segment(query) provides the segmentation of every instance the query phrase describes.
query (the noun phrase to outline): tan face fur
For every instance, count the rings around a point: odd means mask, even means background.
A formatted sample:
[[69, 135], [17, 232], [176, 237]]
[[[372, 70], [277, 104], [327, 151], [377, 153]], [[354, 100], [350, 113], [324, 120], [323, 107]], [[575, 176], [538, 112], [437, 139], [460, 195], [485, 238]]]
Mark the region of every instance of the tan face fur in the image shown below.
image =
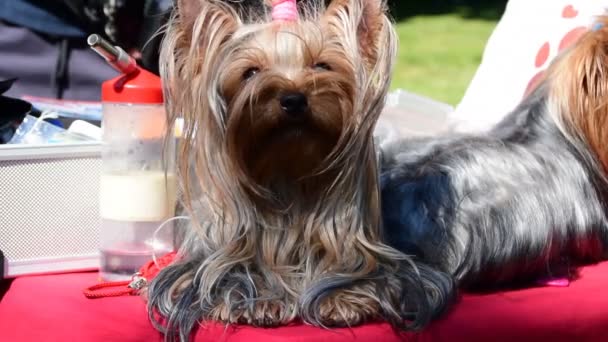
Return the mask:
[[262, 30], [248, 34], [221, 66], [220, 81], [227, 108], [227, 133], [228, 149], [249, 177], [263, 184], [278, 178], [284, 181], [296, 181], [317, 171], [336, 146], [346, 126], [352, 118], [355, 79], [353, 66], [342, 52], [332, 45], [332, 39], [316, 24], [307, 23], [298, 25], [268, 26]]

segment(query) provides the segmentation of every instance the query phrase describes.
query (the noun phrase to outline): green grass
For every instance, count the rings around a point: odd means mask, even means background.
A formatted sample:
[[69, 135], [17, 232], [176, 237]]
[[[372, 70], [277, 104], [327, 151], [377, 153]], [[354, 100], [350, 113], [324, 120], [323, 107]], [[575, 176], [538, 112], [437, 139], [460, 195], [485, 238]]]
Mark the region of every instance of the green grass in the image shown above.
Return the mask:
[[480, 62], [486, 42], [495, 26], [495, 21], [479, 19], [468, 19], [456, 14], [429, 16], [417, 16], [397, 23], [396, 27], [400, 41], [400, 46], [392, 85], [393, 89], [400, 88], [436, 99], [440, 101], [454, 105], [458, 103], [462, 97]]

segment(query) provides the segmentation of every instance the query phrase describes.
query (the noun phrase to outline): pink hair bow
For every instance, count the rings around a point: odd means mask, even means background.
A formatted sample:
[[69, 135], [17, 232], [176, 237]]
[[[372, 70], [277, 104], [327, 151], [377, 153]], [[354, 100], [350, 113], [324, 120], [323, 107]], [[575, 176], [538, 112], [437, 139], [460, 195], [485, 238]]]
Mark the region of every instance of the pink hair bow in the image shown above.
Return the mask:
[[296, 0], [272, 0], [271, 5], [272, 3], [272, 21], [298, 21], [298, 11], [297, 7]]

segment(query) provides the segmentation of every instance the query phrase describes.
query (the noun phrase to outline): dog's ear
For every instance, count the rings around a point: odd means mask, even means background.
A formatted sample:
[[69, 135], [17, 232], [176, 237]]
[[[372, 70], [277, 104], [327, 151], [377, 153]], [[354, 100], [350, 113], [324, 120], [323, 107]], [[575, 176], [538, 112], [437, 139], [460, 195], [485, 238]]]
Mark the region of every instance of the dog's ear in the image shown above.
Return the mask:
[[333, 0], [329, 5], [324, 17], [326, 22], [340, 35], [344, 37], [351, 37], [349, 44], [356, 44], [361, 56], [368, 65], [375, 65], [381, 53], [380, 49], [383, 49], [383, 42], [387, 38], [386, 35], [390, 29], [390, 22], [387, 16], [387, 9], [386, 0]]
[[203, 32], [207, 31], [214, 32], [221, 27], [224, 33], [231, 33], [235, 31], [241, 23], [238, 15], [232, 7], [224, 1], [214, 0], [177, 0], [176, 4], [179, 17], [179, 22], [182, 30], [187, 34], [192, 36], [196, 36], [195, 32]]

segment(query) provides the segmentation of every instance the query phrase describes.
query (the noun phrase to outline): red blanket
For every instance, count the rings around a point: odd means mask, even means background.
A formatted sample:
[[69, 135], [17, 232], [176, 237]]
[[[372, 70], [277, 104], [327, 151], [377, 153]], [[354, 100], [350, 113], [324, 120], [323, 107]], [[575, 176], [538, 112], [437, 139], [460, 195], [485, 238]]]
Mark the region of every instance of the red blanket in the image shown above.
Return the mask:
[[[483, 295], [465, 295], [455, 308], [443, 319], [435, 323], [421, 334], [416, 335], [396, 336], [386, 324], [375, 324], [356, 328], [331, 331], [305, 326], [292, 326], [275, 329], [259, 329], [247, 327], [225, 329], [217, 325], [200, 328], [195, 341], [262, 342], [289, 341], [327, 342], [354, 341], [367, 342], [418, 341], [608, 341], [608, 267], [608, 263], [582, 268], [580, 278], [564, 288], [554, 287], [536, 288]], [[0, 341], [161, 341], [162, 337], [148, 324], [144, 302], [138, 297], [121, 297], [90, 300], [83, 297], [82, 290], [96, 281], [96, 273], [73, 274], [24, 277], [0, 284], [0, 337]]]

